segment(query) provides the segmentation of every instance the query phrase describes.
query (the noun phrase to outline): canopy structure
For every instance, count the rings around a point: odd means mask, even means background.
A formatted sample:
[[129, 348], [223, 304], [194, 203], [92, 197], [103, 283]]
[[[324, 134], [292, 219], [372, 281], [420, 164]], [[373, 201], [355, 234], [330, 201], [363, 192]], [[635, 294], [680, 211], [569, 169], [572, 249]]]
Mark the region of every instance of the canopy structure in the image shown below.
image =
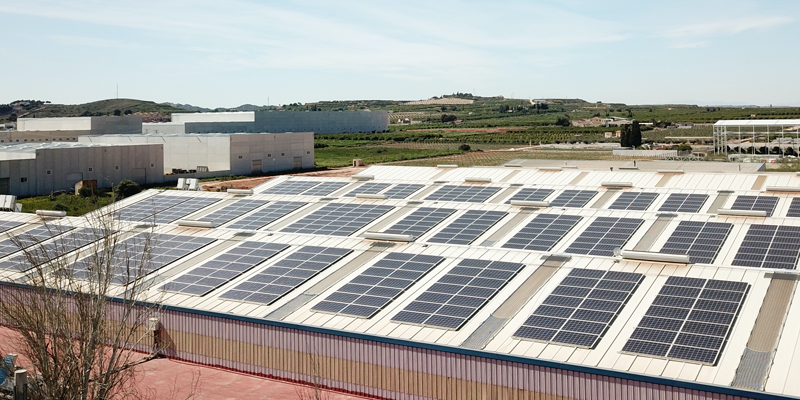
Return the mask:
[[715, 154], [728, 153], [728, 149], [733, 144], [741, 150], [747, 147], [748, 153], [755, 154], [758, 147], [762, 147], [758, 144], [763, 143], [763, 147], [769, 148], [779, 147], [783, 156], [788, 148], [800, 147], [800, 119], [774, 119], [772, 120], [720, 120], [713, 125], [713, 135]]

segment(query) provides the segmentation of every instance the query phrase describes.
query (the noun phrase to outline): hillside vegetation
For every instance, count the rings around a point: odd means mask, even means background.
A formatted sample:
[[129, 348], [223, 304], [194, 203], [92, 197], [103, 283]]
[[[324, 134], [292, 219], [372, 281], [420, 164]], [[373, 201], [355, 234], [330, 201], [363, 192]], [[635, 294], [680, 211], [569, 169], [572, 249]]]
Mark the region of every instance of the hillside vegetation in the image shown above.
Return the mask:
[[121, 114], [153, 114], [168, 116], [174, 112], [187, 112], [184, 110], [171, 106], [148, 101], [129, 99], [108, 99], [89, 103], [72, 105], [56, 104], [40, 101], [16, 101], [9, 104], [0, 106], [0, 121], [14, 121], [18, 118], [40, 118], [63, 117], [100, 116], [115, 115], [115, 111]]

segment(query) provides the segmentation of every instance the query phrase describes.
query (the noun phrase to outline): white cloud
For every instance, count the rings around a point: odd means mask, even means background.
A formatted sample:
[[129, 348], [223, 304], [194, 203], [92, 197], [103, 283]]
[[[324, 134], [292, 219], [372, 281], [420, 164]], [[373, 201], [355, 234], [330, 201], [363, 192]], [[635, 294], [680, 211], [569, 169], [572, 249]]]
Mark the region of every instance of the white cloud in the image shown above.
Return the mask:
[[693, 24], [667, 30], [663, 32], [663, 36], [669, 38], [727, 36], [734, 35], [745, 31], [757, 29], [766, 29], [794, 22], [790, 17], [774, 17], [754, 17], [726, 19], [718, 21]]

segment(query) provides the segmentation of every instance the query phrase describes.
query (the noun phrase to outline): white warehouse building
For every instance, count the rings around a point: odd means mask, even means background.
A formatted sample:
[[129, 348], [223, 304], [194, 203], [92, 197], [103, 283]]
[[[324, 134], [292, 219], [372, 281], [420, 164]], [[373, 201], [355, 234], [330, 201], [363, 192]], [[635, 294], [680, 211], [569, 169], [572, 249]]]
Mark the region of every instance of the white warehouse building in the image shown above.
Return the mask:
[[88, 135], [121, 134], [142, 134], [142, 120], [140, 116], [96, 116], [94, 117], [71, 117], [49, 118], [18, 118], [16, 131], [5, 131], [0, 134], [0, 143], [21, 143], [57, 141], [77, 141], [79, 136]]
[[140, 184], [153, 184], [163, 182], [164, 145], [155, 144], [126, 144], [54, 143], [41, 143], [0, 146], [0, 194], [9, 194], [17, 196], [28, 196], [43, 195], [62, 190], [73, 190], [76, 183], [85, 180], [96, 180], [98, 188], [107, 188], [125, 179], [131, 180]]
[[312, 132], [318, 134], [352, 132], [381, 132], [388, 129], [389, 119], [387, 111], [360, 111], [356, 112], [324, 111], [307, 112], [287, 111], [252, 111], [248, 112], [182, 113], [172, 113], [172, 123], [142, 123], [142, 133], [232, 133], [245, 132], [249, 133], [304, 132]]
[[287, 132], [285, 133], [236, 133], [178, 134], [102, 135], [82, 136], [79, 141], [87, 143], [136, 144], [160, 144], [164, 146], [163, 172], [168, 173], [175, 169], [217, 172], [214, 176], [225, 174], [254, 174], [274, 171], [314, 168], [314, 140], [312, 132]]

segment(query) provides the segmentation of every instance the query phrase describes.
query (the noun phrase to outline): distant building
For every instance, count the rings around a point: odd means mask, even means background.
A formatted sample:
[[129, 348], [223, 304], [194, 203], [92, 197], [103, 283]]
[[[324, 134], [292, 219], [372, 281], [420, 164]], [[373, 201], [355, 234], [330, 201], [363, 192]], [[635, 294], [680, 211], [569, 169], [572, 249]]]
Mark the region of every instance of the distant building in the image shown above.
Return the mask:
[[354, 132], [382, 132], [388, 130], [389, 120], [388, 111], [251, 111], [245, 112], [185, 113], [172, 113], [172, 123], [145, 123], [142, 127], [142, 133], [266, 133], [289, 132], [335, 133]]
[[9, 194], [17, 196], [28, 196], [43, 195], [62, 190], [72, 190], [75, 184], [83, 180], [96, 180], [98, 188], [106, 188], [122, 180], [127, 179], [142, 184], [162, 183], [164, 178], [163, 171], [164, 149], [163, 144], [130, 144], [48, 143], [36, 143], [32, 144], [0, 146], [0, 194]]
[[121, 134], [142, 134], [142, 121], [140, 116], [97, 116], [91, 117], [36, 118], [19, 118], [16, 125], [17, 130], [0, 133], [0, 143], [50, 142], [55, 141], [77, 141], [79, 136], [86, 135]]

